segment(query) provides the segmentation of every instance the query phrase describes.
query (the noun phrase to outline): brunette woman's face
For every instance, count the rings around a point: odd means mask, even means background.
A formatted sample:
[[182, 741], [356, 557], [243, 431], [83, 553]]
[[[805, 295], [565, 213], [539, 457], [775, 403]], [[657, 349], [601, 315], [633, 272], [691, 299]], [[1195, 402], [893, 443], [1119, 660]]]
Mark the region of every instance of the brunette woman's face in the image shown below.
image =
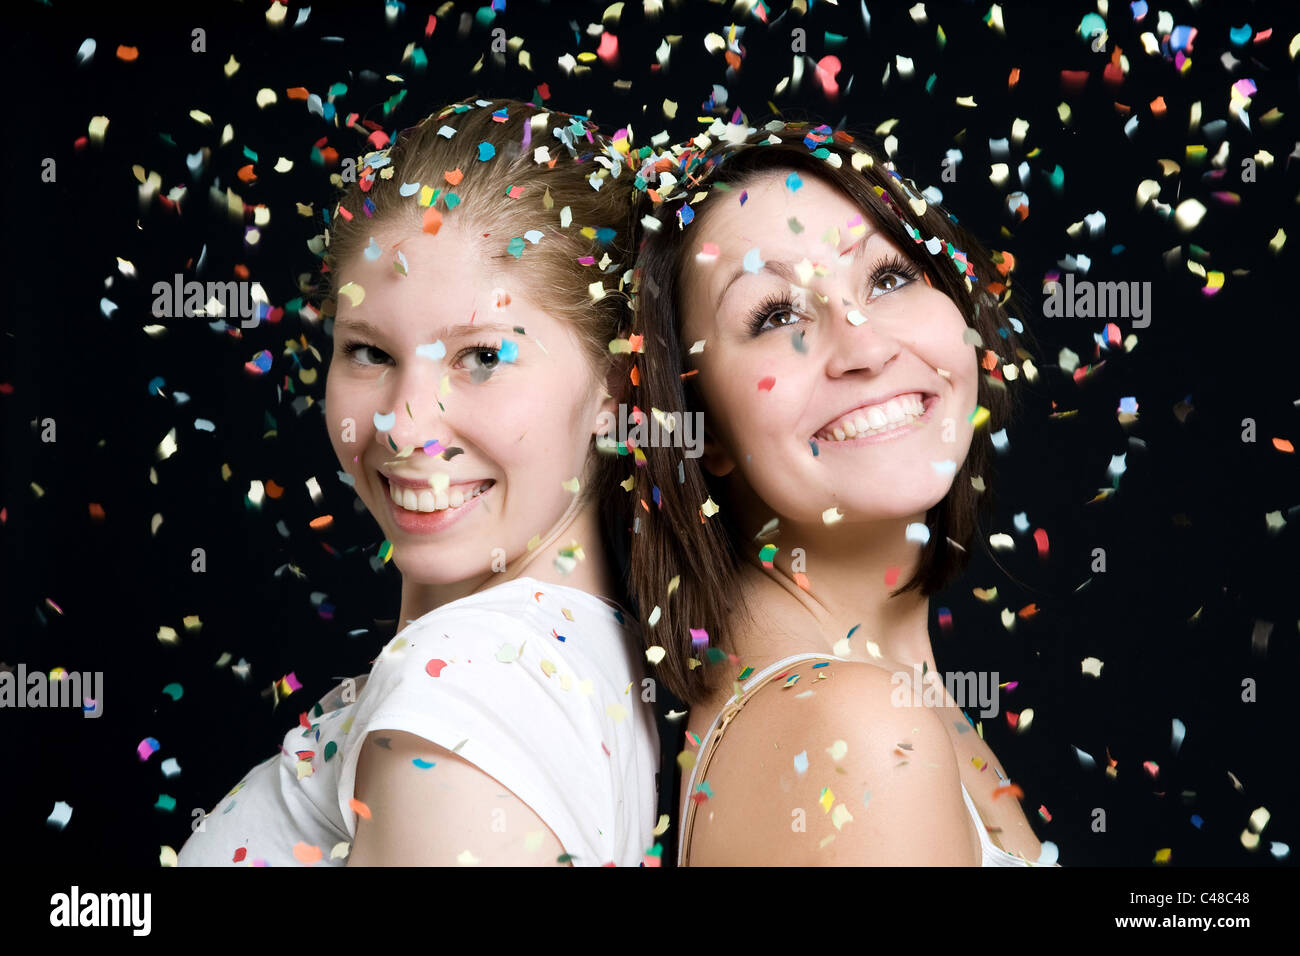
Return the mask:
[[[326, 409], [331, 441], [342, 468], [354, 478], [355, 490], [394, 547], [393, 560], [407, 579], [430, 584], [458, 582], [491, 571], [495, 558], [512, 563], [527, 552], [530, 538], [547, 535], [576, 497], [564, 484], [582, 478], [605, 392], [571, 326], [531, 301], [511, 272], [482, 258], [481, 251], [455, 224], [445, 223], [437, 234], [378, 231], [374, 239], [383, 251], [374, 261], [360, 255], [342, 264], [331, 365], [327, 376]], [[394, 268], [398, 238], [408, 274]], [[365, 299], [354, 303], [346, 285], [362, 287]], [[526, 258], [511, 269], [527, 268]]]
[[[715, 474], [730, 474], [762, 502], [764, 514], [745, 516], [760, 521], [775, 515], [794, 524], [852, 523], [921, 515], [945, 496], [973, 438], [969, 417], [976, 407], [978, 364], [975, 349], [962, 341], [967, 324], [953, 301], [925, 281], [917, 268], [851, 199], [819, 178], [800, 172], [798, 189], [790, 189], [790, 169], [764, 171], [724, 196], [716, 194], [695, 227], [682, 278], [682, 348], [704, 341], [703, 351], [693, 356], [708, 434], [703, 464]], [[914, 278], [894, 267], [896, 258]]]

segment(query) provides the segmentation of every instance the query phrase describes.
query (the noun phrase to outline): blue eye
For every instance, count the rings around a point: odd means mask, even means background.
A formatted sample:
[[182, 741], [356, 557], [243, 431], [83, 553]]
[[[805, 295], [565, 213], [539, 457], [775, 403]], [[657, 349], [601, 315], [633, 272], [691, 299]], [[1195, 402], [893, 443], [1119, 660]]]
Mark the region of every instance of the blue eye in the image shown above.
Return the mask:
[[464, 365], [471, 372], [482, 370], [487, 371], [495, 370], [500, 364], [499, 349], [486, 346], [474, 346], [463, 351], [458, 357], [458, 362], [464, 362], [465, 358], [473, 357], [473, 361]]
[[340, 351], [355, 364], [364, 366], [373, 365], [382, 365], [385, 361], [372, 362], [364, 361], [357, 357], [362, 353], [370, 351], [386, 359], [390, 358], [382, 350], [359, 341], [353, 341], [343, 345]]

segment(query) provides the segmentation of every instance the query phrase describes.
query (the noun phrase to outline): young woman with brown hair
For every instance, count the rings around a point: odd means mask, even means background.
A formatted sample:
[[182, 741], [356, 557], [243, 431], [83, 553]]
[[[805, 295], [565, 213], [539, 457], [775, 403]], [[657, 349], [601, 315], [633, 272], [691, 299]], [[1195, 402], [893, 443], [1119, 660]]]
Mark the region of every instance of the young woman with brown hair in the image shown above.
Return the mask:
[[990, 494], [991, 433], [1002, 429], [1013, 411], [1017, 378], [1035, 374], [1018, 321], [1008, 316], [1010, 258], [994, 256], [863, 142], [841, 130], [779, 122], [748, 130], [741, 120], [643, 162], [643, 234], [637, 260], [634, 330], [643, 337], [632, 400], [642, 409], [704, 415], [703, 455], [694, 459], [665, 444], [640, 448], [629, 519], [632, 529], [630, 586], [659, 678], [690, 707], [680, 800], [679, 860], [686, 865], [1011, 865], [1054, 860], [1054, 847], [1040, 845], [995, 757], [946, 690], [935, 686], [927, 598], [962, 570], [976, 532], [977, 511]]

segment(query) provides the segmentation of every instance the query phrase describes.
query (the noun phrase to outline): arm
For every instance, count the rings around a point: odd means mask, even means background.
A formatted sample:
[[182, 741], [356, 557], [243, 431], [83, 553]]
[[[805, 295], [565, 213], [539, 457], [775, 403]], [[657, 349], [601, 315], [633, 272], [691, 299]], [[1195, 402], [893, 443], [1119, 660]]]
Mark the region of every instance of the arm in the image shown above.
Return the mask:
[[[551, 866], [566, 851], [538, 814], [490, 776], [449, 751], [413, 734], [399, 731], [378, 731], [368, 734], [359, 754], [354, 795], [369, 809], [370, 819], [360, 813], [348, 866], [450, 866], [472, 864], [491, 866]], [[412, 762], [418, 758], [436, 765], [422, 770]], [[387, 749], [375, 743], [376, 736], [390, 739]]]
[[[931, 708], [895, 706], [891, 703], [891, 674], [872, 664], [839, 662], [826, 667], [827, 679], [811, 683], [813, 671], [807, 669], [797, 687], [815, 692], [803, 700], [774, 681], [756, 692], [729, 726], [707, 776], [714, 795], [697, 807], [692, 844], [692, 865], [892, 866], [979, 865], [970, 818], [964, 804], [955, 753], [941, 717]], [[838, 740], [846, 745], [838, 759], [828, 751]]]

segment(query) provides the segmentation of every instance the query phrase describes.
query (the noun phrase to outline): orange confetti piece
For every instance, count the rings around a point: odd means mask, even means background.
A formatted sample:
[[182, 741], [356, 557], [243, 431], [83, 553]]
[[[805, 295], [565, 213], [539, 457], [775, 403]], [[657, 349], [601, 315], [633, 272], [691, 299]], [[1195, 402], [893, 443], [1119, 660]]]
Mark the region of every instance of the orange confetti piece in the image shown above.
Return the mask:
[[451, 186], [455, 186], [460, 184], [463, 178], [464, 173], [459, 167], [454, 170], [444, 171], [444, 180]]
[[258, 177], [255, 175], [253, 164], [250, 163], [243, 166], [238, 169], [236, 174], [239, 180], [244, 183], [251, 183], [256, 181]]
[[294, 846], [293, 853], [296, 859], [305, 865], [312, 865], [320, 861], [323, 855], [321, 848], [317, 846], [299, 842]]
[[1285, 453], [1294, 453], [1294, 448], [1291, 442], [1285, 439], [1275, 437], [1271, 440], [1276, 449]]
[[286, 88], [286, 95], [289, 100], [301, 100], [306, 101], [309, 97], [309, 91], [304, 87]]
[[801, 572], [796, 572], [793, 576], [795, 583], [802, 589], [809, 592], [811, 591], [810, 583], [807, 575]]
[[332, 515], [327, 514], [318, 517], [309, 522], [309, 526], [314, 530], [320, 531], [325, 530], [331, 527], [333, 522]]
[[101, 521], [105, 519], [105, 513], [101, 504], [93, 502], [89, 504], [89, 512], [92, 520]]
[[1156, 116], [1163, 116], [1167, 109], [1163, 96], [1159, 96], [1149, 104], [1152, 114]]
[[361, 801], [354, 798], [349, 798], [349, 808], [360, 817], [367, 819], [371, 819], [371, 813], [369, 807]]
[[423, 232], [436, 235], [440, 229], [442, 222], [442, 214], [432, 205], [426, 208], [423, 218], [422, 229]]
[[265, 486], [265, 491], [268, 497], [275, 499], [280, 498], [284, 492], [284, 488], [272, 480], [268, 479]]
[[1023, 799], [1024, 795], [1023, 791], [1018, 785], [1012, 784], [1001, 786], [994, 789], [992, 798], [996, 799], [1004, 794], [1009, 793], [1015, 796], [1019, 799]]
[[631, 383], [635, 386], [639, 386], [640, 383], [639, 378], [639, 369], [634, 365], [630, 371], [629, 376]]
[[135, 62], [138, 58], [138, 48], [131, 46], [119, 45], [116, 51], [116, 57], [125, 62]]
[[1030, 619], [1038, 613], [1038, 609], [1036, 603], [1030, 603], [1023, 608], [1018, 612], [1018, 616], [1023, 619]]
[[1020, 76], [1020, 69], [1016, 67], [1010, 71], [1008, 81], [1008, 89], [1013, 89], [1018, 84]]

